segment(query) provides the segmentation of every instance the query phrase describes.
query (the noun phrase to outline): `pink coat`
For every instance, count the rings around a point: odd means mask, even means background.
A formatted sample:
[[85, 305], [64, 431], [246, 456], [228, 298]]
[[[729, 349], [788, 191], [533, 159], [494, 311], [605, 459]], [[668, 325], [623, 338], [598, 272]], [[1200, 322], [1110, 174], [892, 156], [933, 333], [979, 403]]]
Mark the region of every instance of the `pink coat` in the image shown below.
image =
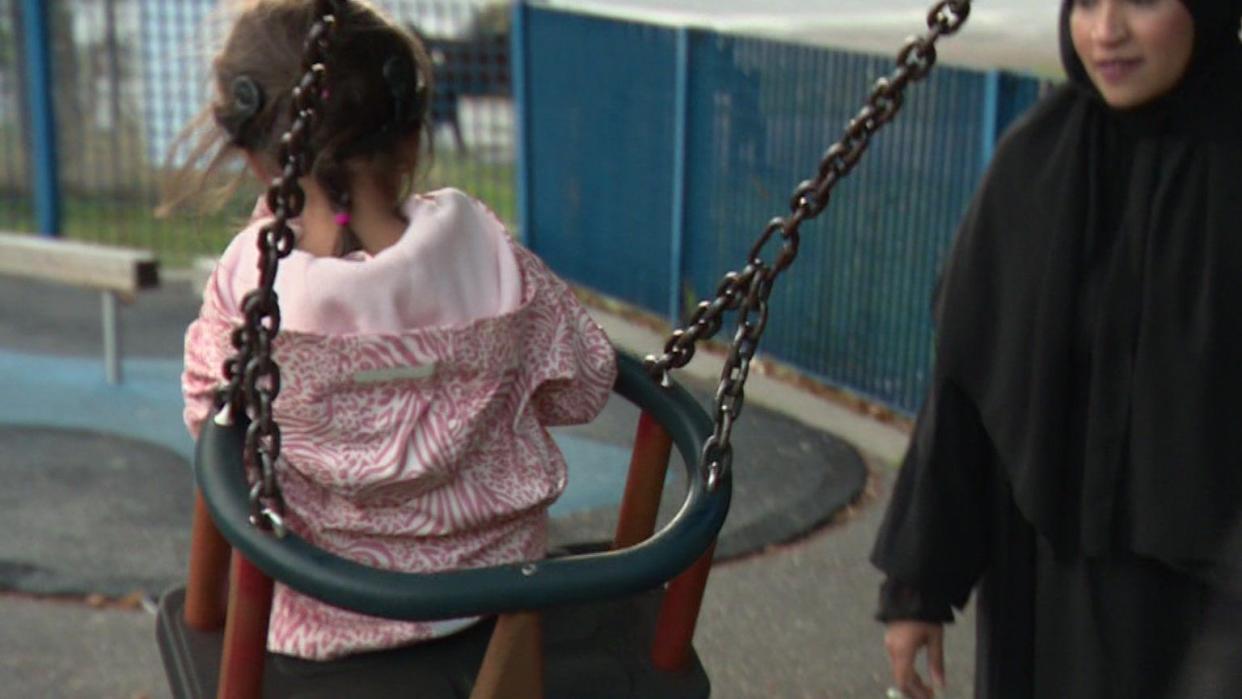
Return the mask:
[[[373, 257], [317, 258], [297, 250], [282, 263], [277, 282], [284, 326], [275, 346], [283, 384], [274, 409], [284, 437], [278, 472], [290, 529], [322, 548], [374, 567], [416, 572], [491, 565], [541, 558], [545, 554], [547, 509], [566, 486], [566, 463], [545, 427], [590, 421], [604, 407], [616, 374], [615, 357], [608, 339], [566, 286], [531, 253], [510, 240], [501, 223], [478, 202], [453, 189], [412, 198], [404, 207], [411, 226], [395, 245]], [[222, 380], [221, 365], [232, 352], [227, 335], [240, 320], [239, 300], [256, 282], [258, 216], [228, 247], [206, 287], [202, 311], [187, 331], [183, 387], [186, 424], [195, 437], [210, 411], [212, 391]], [[436, 637], [462, 626], [463, 622], [403, 622], [377, 619], [334, 608], [277, 585], [270, 625], [269, 650], [319, 660]]]

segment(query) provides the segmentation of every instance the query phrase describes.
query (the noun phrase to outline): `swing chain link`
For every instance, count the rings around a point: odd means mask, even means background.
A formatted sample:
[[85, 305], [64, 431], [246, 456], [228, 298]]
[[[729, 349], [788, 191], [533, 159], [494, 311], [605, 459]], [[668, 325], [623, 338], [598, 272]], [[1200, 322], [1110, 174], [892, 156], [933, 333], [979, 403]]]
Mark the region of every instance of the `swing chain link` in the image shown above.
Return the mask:
[[285, 536], [284, 505], [275, 473], [281, 450], [281, 431], [273, 415], [273, 406], [281, 388], [280, 370], [271, 352], [282, 321], [275, 284], [280, 260], [289, 255], [296, 246], [296, 238], [289, 222], [301, 215], [306, 196], [298, 181], [309, 173], [314, 160], [309, 140], [319, 116], [326, 79], [325, 61], [340, 14], [347, 0], [317, 0], [315, 21], [304, 44], [303, 76], [292, 92], [291, 109], [292, 125], [282, 137], [277, 161], [283, 164], [281, 174], [271, 181], [265, 201], [274, 218], [261, 228], [258, 238], [259, 260], [259, 285], [242, 300], [244, 323], [230, 335], [236, 354], [224, 363], [225, 384], [219, 397], [229, 416], [246, 415], [250, 420], [245, 437], [244, 457], [252, 480], [249, 494], [251, 523], [280, 537]]
[[[828, 148], [822, 156], [815, 178], [798, 184], [790, 198], [790, 216], [772, 218], [753, 245], [741, 272], [729, 271], [722, 279], [712, 300], [700, 302], [682, 327], [673, 331], [665, 343], [662, 356], [648, 355], [644, 361], [646, 371], [667, 386], [669, 371], [685, 366], [694, 357], [697, 341], [710, 339], [722, 328], [724, 312], [738, 310], [738, 327], [728, 350], [714, 400], [714, 428], [701, 453], [699, 467], [710, 493], [731, 470], [733, 453], [730, 436], [744, 405], [744, 386], [768, 320], [769, 300], [776, 279], [792, 264], [798, 253], [801, 224], [818, 216], [827, 207], [834, 186], [851, 173], [869, 147], [872, 137], [896, 116], [902, 106], [906, 87], [927, 77], [937, 60], [936, 43], [941, 37], [952, 35], [968, 20], [972, 0], [938, 0], [927, 16], [928, 33], [908, 39], [897, 55], [895, 68], [889, 75], [878, 79], [862, 109], [847, 124], [839, 140]], [[764, 251], [779, 234], [780, 242], [772, 263], [765, 262]]]

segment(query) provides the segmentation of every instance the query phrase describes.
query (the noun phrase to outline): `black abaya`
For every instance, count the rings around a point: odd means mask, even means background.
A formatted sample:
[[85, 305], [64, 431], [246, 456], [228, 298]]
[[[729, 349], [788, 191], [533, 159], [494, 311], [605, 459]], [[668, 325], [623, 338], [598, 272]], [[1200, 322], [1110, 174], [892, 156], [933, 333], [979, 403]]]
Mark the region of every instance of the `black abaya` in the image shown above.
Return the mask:
[[1195, 22], [1195, 53], [1187, 73], [1171, 93], [1133, 111], [1111, 111], [1090, 84], [1064, 38], [1070, 2], [1063, 9], [1063, 48], [1071, 81], [1038, 105], [1004, 140], [957, 237], [937, 292], [937, 359], [933, 379], [872, 558], [887, 575], [879, 618], [943, 621], [978, 587], [977, 696], [992, 699], [1165, 698], [1215, 589], [1240, 566], [1220, 549], [1242, 506], [1242, 434], [1235, 408], [1242, 394], [1242, 49], [1236, 35], [1242, 3], [1235, 0], [1186, 0]]

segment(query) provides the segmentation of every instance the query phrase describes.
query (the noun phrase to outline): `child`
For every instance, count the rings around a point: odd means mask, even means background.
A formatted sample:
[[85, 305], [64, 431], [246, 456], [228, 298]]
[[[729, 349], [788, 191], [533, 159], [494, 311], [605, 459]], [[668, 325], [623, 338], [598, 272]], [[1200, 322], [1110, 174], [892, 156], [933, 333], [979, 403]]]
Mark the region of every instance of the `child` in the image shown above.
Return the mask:
[[[547, 508], [566, 487], [566, 465], [545, 426], [589, 421], [603, 408], [615, 377], [615, 357], [608, 339], [570, 292], [534, 255], [512, 242], [499, 220], [481, 204], [455, 189], [402, 196], [412, 179], [430, 97], [429, 61], [414, 37], [364, 3], [350, 2], [340, 15], [326, 60], [328, 75], [321, 113], [309, 142], [316, 159], [302, 182], [307, 204], [295, 224], [299, 242], [276, 276], [283, 323], [274, 354], [282, 369], [282, 388], [274, 408], [284, 439], [277, 471], [289, 529], [321, 548], [375, 567], [415, 572], [493, 565], [540, 558], [545, 554]], [[219, 143], [213, 166], [238, 153], [264, 182], [278, 171], [279, 143], [287, 124], [291, 91], [302, 75], [302, 44], [316, 17], [310, 0], [257, 0], [242, 7], [222, 50], [213, 62], [215, 97], [210, 110]], [[249, 223], [227, 248], [207, 284], [201, 314], [187, 332], [183, 386], [186, 424], [195, 437], [209, 414], [225, 360], [233, 354], [229, 331], [243, 320], [239, 305], [258, 280], [258, 230], [272, 217], [261, 199]], [[377, 619], [334, 608], [277, 584], [270, 623], [269, 650], [302, 658], [327, 659], [446, 635], [474, 621], [406, 622]], [[203, 141], [196, 156], [209, 152], [211, 141]]]

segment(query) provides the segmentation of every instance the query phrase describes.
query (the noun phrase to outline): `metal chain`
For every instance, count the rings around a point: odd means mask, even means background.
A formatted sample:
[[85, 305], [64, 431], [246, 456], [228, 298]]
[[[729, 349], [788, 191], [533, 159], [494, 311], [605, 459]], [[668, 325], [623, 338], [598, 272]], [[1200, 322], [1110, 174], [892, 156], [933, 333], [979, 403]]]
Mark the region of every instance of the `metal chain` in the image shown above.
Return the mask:
[[261, 228], [258, 240], [260, 285], [242, 299], [243, 325], [234, 330], [231, 337], [236, 354], [224, 363], [225, 386], [222, 390], [226, 421], [243, 412], [251, 419], [245, 437], [245, 462], [259, 472], [250, 489], [250, 522], [281, 537], [285, 536], [284, 505], [276, 478], [275, 467], [281, 452], [281, 431], [271, 411], [281, 386], [280, 371], [272, 356], [272, 345], [280, 327], [280, 311], [275, 285], [279, 262], [293, 250], [297, 241], [288, 222], [301, 214], [306, 198], [298, 180], [309, 173], [314, 156], [309, 143], [318, 118], [326, 77], [325, 61], [336, 29], [336, 20], [348, 0], [316, 0], [316, 19], [304, 44], [303, 76], [292, 92], [291, 108], [292, 124], [282, 137], [279, 156], [283, 172], [270, 183], [265, 202], [274, 215], [273, 221]]
[[[669, 370], [684, 366], [694, 357], [696, 342], [713, 337], [722, 328], [724, 312], [738, 310], [738, 328], [729, 349], [714, 400], [714, 428], [701, 453], [699, 466], [710, 490], [714, 490], [732, 464], [731, 433], [744, 405], [744, 385], [768, 319], [768, 302], [775, 280], [790, 266], [798, 254], [801, 224], [818, 216], [827, 207], [833, 188], [853, 170], [866, 151], [874, 134], [895, 117], [902, 105], [906, 87], [925, 78], [936, 62], [936, 43], [940, 37], [954, 34], [967, 20], [971, 7], [971, 0], [940, 0], [928, 13], [928, 33], [908, 39], [897, 55], [894, 72], [877, 80], [866, 103], [844, 129], [842, 136], [822, 156], [816, 177], [798, 184], [790, 200], [790, 216], [771, 219], [752, 247], [742, 271], [725, 274], [713, 300], [700, 302], [684, 327], [673, 331], [665, 343], [662, 356], [648, 355], [643, 363], [652, 377], [667, 383]], [[774, 260], [769, 263], [762, 256], [766, 247], [779, 235], [781, 242]]]
[[[841, 138], [823, 154], [817, 176], [798, 185], [791, 199], [791, 216], [772, 219], [753, 246], [743, 271], [726, 273], [713, 300], [699, 304], [686, 327], [672, 332], [660, 357], [648, 356], [644, 362], [652, 376], [665, 380], [670, 369], [684, 366], [693, 357], [697, 341], [714, 336], [721, 328], [723, 312], [738, 310], [739, 321], [715, 397], [715, 429], [705, 445], [699, 464], [712, 490], [732, 465], [731, 432], [744, 404], [744, 385], [768, 319], [768, 302], [775, 280], [797, 256], [800, 224], [819, 215], [827, 205], [833, 187], [852, 171], [870, 144], [871, 137], [900, 111], [905, 87], [926, 77], [936, 60], [935, 42], [942, 36], [954, 34], [969, 16], [970, 0], [940, 0], [928, 15], [928, 34], [910, 39], [898, 54], [896, 68], [890, 76], [878, 80], [866, 104], [846, 128]], [[297, 181], [308, 172], [314, 156], [309, 147], [326, 75], [325, 62], [338, 16], [349, 0], [316, 0], [316, 20], [305, 43], [304, 76], [293, 92], [291, 129], [281, 138], [282, 173], [269, 187], [266, 201], [275, 218], [259, 235], [260, 285], [243, 299], [244, 324], [233, 331], [231, 341], [237, 353], [224, 363], [224, 417], [245, 413], [251, 420], [245, 439], [245, 460], [260, 472], [250, 491], [251, 523], [284, 536], [284, 507], [275, 475], [282, 437], [271, 410], [280, 389], [280, 371], [272, 356], [272, 344], [280, 328], [279, 304], [274, 287], [279, 261], [291, 252], [296, 242], [288, 222], [301, 213], [306, 197]], [[763, 249], [779, 234], [782, 240], [776, 259], [770, 264], [763, 259]]]

